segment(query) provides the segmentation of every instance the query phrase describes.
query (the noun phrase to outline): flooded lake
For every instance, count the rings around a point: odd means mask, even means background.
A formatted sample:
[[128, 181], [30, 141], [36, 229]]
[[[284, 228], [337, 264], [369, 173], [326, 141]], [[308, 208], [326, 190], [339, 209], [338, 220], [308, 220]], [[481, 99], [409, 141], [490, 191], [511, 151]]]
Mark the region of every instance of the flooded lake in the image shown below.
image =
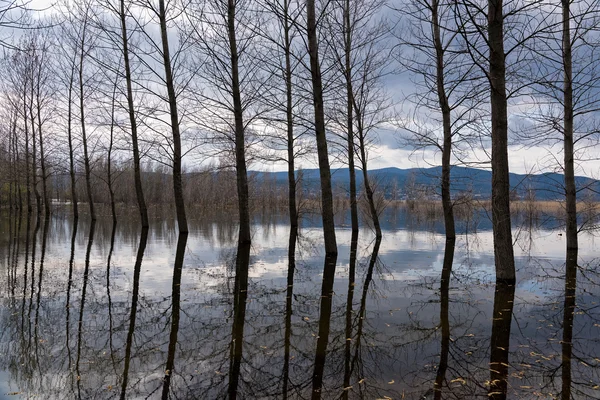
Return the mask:
[[[565, 286], [566, 243], [558, 221], [518, 219], [514, 226], [517, 287], [495, 289], [491, 225], [484, 215], [460, 223], [449, 285], [441, 282], [445, 240], [441, 223], [419, 220], [404, 209], [390, 209], [383, 214], [383, 239], [379, 243], [370, 229], [362, 228], [354, 245], [348, 218], [338, 215], [337, 227], [338, 255], [334, 277], [325, 276], [321, 229], [317, 215], [304, 218], [292, 254], [290, 250], [290, 231], [286, 216], [256, 212], [252, 226], [252, 247], [237, 249], [237, 229], [234, 212], [190, 220], [190, 235], [179, 236], [172, 219], [154, 218], [148, 231], [141, 232], [134, 209], [114, 226], [108, 216], [92, 224], [83, 216], [75, 226], [68, 211], [54, 213], [48, 222], [7, 217], [6, 212], [0, 219], [1, 332], [0, 343], [0, 398], [83, 399], [225, 399], [306, 399], [317, 387], [322, 399], [448, 399], [487, 398], [491, 377], [504, 367], [509, 399], [547, 398], [600, 399], [600, 274], [598, 237], [581, 232], [576, 279]], [[506, 352], [498, 358], [491, 350], [491, 336]], [[234, 272], [248, 266], [247, 280]], [[326, 287], [332, 289], [333, 297], [321, 296]]]

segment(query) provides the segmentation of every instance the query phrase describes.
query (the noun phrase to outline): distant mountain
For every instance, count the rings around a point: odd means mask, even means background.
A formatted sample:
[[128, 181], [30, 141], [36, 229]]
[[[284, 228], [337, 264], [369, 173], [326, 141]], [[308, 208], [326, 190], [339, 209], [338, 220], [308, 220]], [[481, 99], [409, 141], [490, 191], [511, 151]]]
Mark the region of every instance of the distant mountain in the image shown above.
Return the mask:
[[[439, 186], [441, 175], [441, 167], [401, 169], [391, 167], [369, 171], [369, 177], [376, 185], [379, 190], [383, 190], [388, 198], [404, 199], [414, 197], [417, 192], [433, 198], [440, 191]], [[552, 200], [564, 198], [564, 179], [562, 174], [550, 173], [527, 175], [510, 173], [510, 180], [511, 188], [516, 198], [524, 198], [531, 196], [538, 200]], [[464, 192], [469, 192], [477, 198], [488, 199], [491, 195], [491, 171], [465, 167], [453, 166], [451, 173], [451, 189], [454, 195]], [[600, 199], [600, 181], [585, 177], [576, 177], [577, 188], [581, 190], [577, 195], [580, 199], [587, 195], [592, 196], [596, 199]], [[305, 190], [318, 192], [320, 188], [319, 169], [303, 169], [302, 173]], [[342, 191], [348, 191], [349, 185], [349, 174], [347, 168], [332, 170], [332, 182], [335, 190]], [[279, 185], [287, 185], [287, 172], [255, 172], [250, 173], [258, 180], [265, 179], [274, 180]], [[356, 170], [357, 184], [361, 187], [363, 180], [362, 171]]]

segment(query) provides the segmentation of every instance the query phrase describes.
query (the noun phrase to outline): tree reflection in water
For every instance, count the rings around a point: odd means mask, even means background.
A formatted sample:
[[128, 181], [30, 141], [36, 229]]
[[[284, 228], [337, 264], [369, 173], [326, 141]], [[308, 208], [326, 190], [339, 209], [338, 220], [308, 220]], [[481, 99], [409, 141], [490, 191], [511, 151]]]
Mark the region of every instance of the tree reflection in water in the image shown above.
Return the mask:
[[175, 371], [175, 355], [179, 328], [181, 299], [181, 281], [183, 264], [188, 236], [188, 233], [180, 233], [178, 240], [174, 266], [173, 269], [172, 288], [171, 301], [171, 324], [169, 337], [169, 341], [165, 374], [163, 382], [162, 395], [163, 400], [169, 398], [171, 379]]
[[[129, 327], [126, 342], [124, 365], [122, 376], [121, 394], [120, 396], [121, 400], [126, 399], [126, 395], [131, 357], [131, 353], [136, 322], [136, 318], [138, 306], [138, 301], [140, 281], [140, 277], [142, 262], [148, 238], [148, 228], [146, 227], [141, 229], [140, 239], [135, 262], [133, 276], [133, 288], [131, 302], [131, 309], [129, 319]], [[109, 304], [109, 320], [112, 320], [111, 316], [110, 303]]]
[[[368, 232], [357, 241], [349, 230], [340, 235], [340, 255], [335, 264], [327, 260], [328, 272], [318, 254], [319, 237], [307, 229], [288, 236], [289, 228], [268, 219], [268, 233], [257, 230], [252, 261], [249, 247], [235, 246], [235, 229], [228, 218], [223, 226], [202, 222], [197, 234], [193, 229], [188, 237], [171, 235], [171, 224], [156, 220], [145, 235], [124, 219], [117, 226], [101, 219], [95, 224], [54, 215], [48, 220], [3, 223], [11, 238], [0, 243], [1, 265], [6, 280], [0, 310], [4, 330], [0, 338], [1, 362], [8, 390], [32, 397], [43, 392], [46, 399], [100, 398], [239, 398], [290, 399], [311, 398], [342, 399], [403, 398], [409, 399], [532, 398], [596, 399], [600, 381], [597, 296], [600, 279], [597, 260], [585, 263], [574, 255], [555, 257], [538, 257], [540, 240], [535, 231], [519, 261], [519, 286], [493, 285], [485, 271], [493, 255], [485, 253], [486, 240], [471, 238], [459, 238], [456, 247], [445, 242], [441, 234], [385, 232], [383, 241], [370, 242]], [[436, 266], [428, 270], [416, 270], [422, 264]], [[590, 257], [583, 248], [578, 257]]]

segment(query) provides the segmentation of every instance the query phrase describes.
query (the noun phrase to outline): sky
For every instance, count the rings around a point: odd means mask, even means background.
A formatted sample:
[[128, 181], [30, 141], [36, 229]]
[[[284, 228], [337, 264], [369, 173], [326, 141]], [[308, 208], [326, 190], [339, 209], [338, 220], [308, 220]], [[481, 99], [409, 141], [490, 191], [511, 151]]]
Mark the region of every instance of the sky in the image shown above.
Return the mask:
[[[376, 169], [390, 167], [405, 168], [425, 168], [440, 164], [440, 154], [432, 149], [414, 149], [406, 140], [406, 134], [399, 128], [392, 126], [375, 131], [375, 144], [369, 151], [369, 169]], [[523, 174], [528, 173], [555, 172], [562, 172], [559, 167], [562, 160], [562, 145], [556, 142], [546, 141], [530, 146], [518, 144], [513, 139], [509, 139], [509, 160], [511, 172]], [[407, 72], [400, 69], [391, 74], [386, 75], [384, 85], [387, 93], [396, 105], [396, 109], [403, 107], [402, 103], [406, 96], [421, 90], [415, 83], [413, 78]], [[600, 164], [597, 144], [587, 148], [576, 163], [576, 174], [600, 179]], [[483, 144], [469, 151], [463, 161], [466, 165], [479, 168], [489, 168], [489, 141], [484, 138]], [[509, 109], [509, 123], [511, 130], [511, 138], [518, 134], [522, 121], [518, 109]], [[253, 163], [250, 168], [257, 170], [282, 171], [287, 168], [284, 163], [267, 164]], [[28, 5], [34, 9], [43, 10], [42, 14], [49, 13], [53, 3], [49, 0], [32, 0]], [[316, 157], [309, 157], [305, 160], [298, 163], [301, 168], [318, 168]], [[425, 111], [413, 115], [426, 121], [429, 117]], [[343, 168], [343, 164], [332, 159], [332, 168]], [[454, 163], [459, 163], [455, 157]]]

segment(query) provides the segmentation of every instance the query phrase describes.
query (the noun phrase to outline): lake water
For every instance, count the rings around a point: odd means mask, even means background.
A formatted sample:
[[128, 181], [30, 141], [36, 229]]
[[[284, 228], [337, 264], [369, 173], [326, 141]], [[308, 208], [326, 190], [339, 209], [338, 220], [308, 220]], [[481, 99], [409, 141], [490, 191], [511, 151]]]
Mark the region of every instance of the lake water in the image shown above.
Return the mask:
[[[0, 220], [0, 320], [0, 398], [83, 399], [214, 399], [227, 398], [254, 399], [309, 399], [316, 386], [322, 399], [446, 399], [487, 398], [490, 383], [491, 337], [504, 338], [505, 371], [509, 399], [600, 398], [600, 275], [598, 238], [589, 233], [581, 233], [575, 296], [565, 294], [565, 240], [558, 222], [517, 220], [514, 234], [518, 279], [515, 289], [495, 291], [492, 238], [489, 221], [483, 216], [459, 224], [463, 233], [456, 240], [452, 278], [446, 290], [440, 284], [445, 245], [441, 223], [419, 220], [404, 210], [388, 210], [383, 217], [383, 240], [378, 244], [369, 228], [361, 229], [356, 246], [356, 259], [350, 257], [352, 240], [348, 219], [338, 215], [338, 255], [333, 281], [323, 273], [325, 260], [318, 217], [304, 218], [293, 257], [288, 254], [290, 234], [285, 215], [257, 212], [252, 223], [253, 239], [250, 249], [238, 249], [235, 217], [228, 215], [199, 217], [190, 222], [190, 234], [180, 238], [171, 219], [155, 218], [146, 236], [141, 233], [133, 210], [114, 227], [110, 218], [100, 218], [94, 226], [83, 216], [76, 227], [67, 211], [57, 212], [47, 221], [9, 219], [6, 213]], [[248, 265], [248, 283], [234, 272]], [[332, 297], [322, 296], [322, 291], [331, 285]]]

